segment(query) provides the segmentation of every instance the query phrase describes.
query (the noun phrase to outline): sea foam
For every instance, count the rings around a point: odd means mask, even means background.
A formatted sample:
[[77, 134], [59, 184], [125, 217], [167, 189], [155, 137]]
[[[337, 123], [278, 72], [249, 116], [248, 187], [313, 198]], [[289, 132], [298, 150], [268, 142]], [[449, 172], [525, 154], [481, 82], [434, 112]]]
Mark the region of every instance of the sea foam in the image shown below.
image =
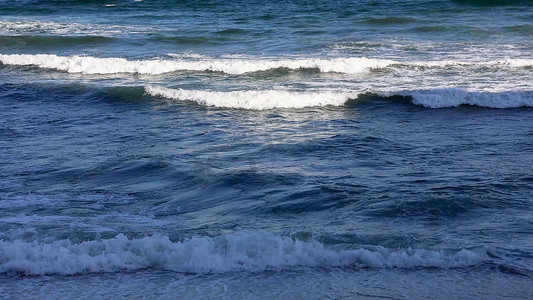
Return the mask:
[[111, 239], [92, 241], [75, 244], [67, 240], [48, 242], [0, 241], [0, 273], [21, 273], [29, 275], [57, 274], [66, 275], [99, 272], [115, 272], [125, 270], [136, 270], [150, 268], [189, 273], [220, 273], [236, 271], [248, 271], [281, 270], [299, 267], [409, 268], [422, 267], [452, 268], [473, 266], [482, 263], [486, 258], [486, 254], [468, 250], [443, 250], [435, 251], [419, 249], [391, 250], [380, 246], [354, 249], [329, 247], [315, 240], [303, 241], [266, 232], [239, 232], [215, 237], [195, 237], [181, 241], [171, 241], [167, 236], [154, 236], [137, 239], [129, 239], [121, 234]]
[[[152, 96], [183, 101], [193, 101], [200, 105], [217, 107], [236, 108], [255, 110], [261, 110], [277, 108], [297, 108], [327, 106], [342, 106], [350, 99], [357, 101], [361, 92], [336, 92], [330, 91], [302, 92], [283, 90], [257, 90], [222, 92], [195, 90], [173, 89], [157, 86], [149, 86], [145, 88], [146, 93]], [[423, 106], [427, 108], [443, 108], [467, 105], [491, 108], [504, 108], [533, 107], [533, 91], [477, 92], [451, 88], [449, 89], [421, 90], [389, 92], [376, 92], [376, 97], [388, 97], [398, 95], [410, 99], [413, 104]]]
[[198, 105], [232, 108], [237, 108], [259, 110], [278, 108], [299, 108], [315, 106], [338, 106], [342, 105], [350, 98], [357, 98], [357, 93], [313, 92], [297, 92], [282, 90], [257, 90], [239, 91], [221, 92], [196, 90], [174, 89], [156, 86], [149, 86], [144, 89], [149, 95], [177, 100], [195, 101]]
[[60, 56], [49, 54], [40, 54], [34, 55], [20, 54], [0, 55], [0, 62], [7, 65], [35, 66], [63, 71], [71, 73], [96, 74], [117, 74], [122, 73], [155, 75], [179, 71], [207, 71], [222, 72], [228, 74], [242, 74], [282, 68], [295, 70], [300, 69], [317, 69], [321, 72], [329, 72], [349, 74], [357, 74], [374, 69], [380, 69], [390, 67], [417, 67], [440, 68], [454, 66], [484, 66], [520, 68], [527, 67], [533, 67], [533, 59], [513, 59], [476, 62], [446, 60], [440, 61], [404, 62], [386, 59], [376, 59], [361, 57], [331, 58], [326, 59], [312, 58], [273, 59], [253, 58], [206, 58], [193, 60], [187, 59], [163, 59], [141, 60], [129, 60], [122, 58], [102, 58], [87, 56]]
[[440, 108], [455, 107], [463, 105], [467, 105], [491, 108], [506, 108], [529, 107], [533, 107], [533, 92], [527, 91], [515, 91], [493, 92], [482, 91], [478, 92], [474, 91], [467, 91], [460, 89], [451, 88], [449, 89], [441, 89], [422, 91], [412, 91], [400, 92], [400, 94], [406, 95], [411, 97], [414, 104], [430, 108]]
[[0, 62], [7, 65], [33, 65], [43, 68], [54, 69], [71, 73], [96, 74], [105, 74], [126, 73], [154, 75], [178, 71], [208, 71], [223, 72], [229, 74], [241, 74], [282, 68], [295, 69], [309, 69], [313, 68], [318, 69], [322, 72], [333, 72], [353, 74], [363, 72], [373, 68], [383, 68], [396, 62], [387, 60], [363, 58], [305, 59], [217, 59], [187, 60], [128, 60], [121, 58], [101, 58], [86, 56], [61, 56], [46, 54], [29, 55], [23, 54], [12, 54], [10, 55], [0, 55]]

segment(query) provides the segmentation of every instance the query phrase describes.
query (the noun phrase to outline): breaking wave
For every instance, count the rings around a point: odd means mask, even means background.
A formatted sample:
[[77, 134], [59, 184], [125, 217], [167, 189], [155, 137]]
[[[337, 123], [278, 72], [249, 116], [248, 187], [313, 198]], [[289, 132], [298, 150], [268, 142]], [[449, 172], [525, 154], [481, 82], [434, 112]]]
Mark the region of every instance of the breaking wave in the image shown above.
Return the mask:
[[298, 92], [283, 90], [257, 90], [222, 92], [196, 90], [174, 89], [156, 86], [149, 86], [145, 88], [146, 93], [152, 96], [184, 101], [193, 101], [200, 105], [206, 106], [260, 110], [279, 108], [297, 108], [327, 106], [340, 106], [346, 104], [350, 99], [350, 103], [371, 99], [397, 100], [395, 99], [410, 100], [413, 104], [431, 108], [438, 108], [455, 107], [466, 105], [493, 108], [504, 108], [533, 107], [533, 92], [527, 91], [483, 92], [472, 92], [459, 89], [445, 89], [375, 93], [321, 91], [317, 92]]
[[451, 60], [439, 61], [403, 62], [386, 59], [375, 59], [360, 57], [320, 59], [314, 58], [274, 59], [248, 59], [226, 58], [215, 59], [211, 58], [195, 60], [165, 59], [143, 60], [129, 60], [121, 58], [101, 58], [86, 56], [60, 56], [49, 54], [40, 54], [34, 55], [18, 54], [0, 55], [0, 62], [6, 65], [35, 66], [72, 73], [93, 74], [110, 74], [123, 73], [155, 75], [179, 71], [207, 71], [222, 72], [228, 74], [242, 74], [283, 68], [295, 70], [300, 69], [318, 69], [322, 72], [329, 72], [349, 74], [356, 74], [375, 69], [391, 67], [416, 67], [439, 68], [454, 66], [485, 66], [521, 68], [526, 67], [533, 67], [533, 59], [511, 59], [480, 62], [456, 61]]
[[176, 100], [195, 101], [198, 105], [232, 108], [237, 108], [257, 110], [261, 110], [277, 108], [298, 108], [318, 106], [339, 106], [345, 104], [350, 97], [356, 98], [358, 94], [327, 92], [296, 92], [280, 90], [257, 90], [241, 91], [221, 92], [194, 90], [176, 89], [154, 86], [149, 86], [144, 89], [149, 95]]
[[533, 92], [529, 91], [515, 91], [493, 92], [472, 92], [459, 89], [436, 89], [438, 90], [418, 91], [413, 91], [402, 93], [411, 97], [414, 104], [430, 108], [436, 108], [457, 107], [462, 105], [466, 105], [493, 108], [508, 108], [529, 107], [533, 107]]
[[360, 73], [373, 68], [382, 68], [394, 63], [394, 61], [388, 60], [361, 58], [310, 59], [277, 60], [273, 59], [256, 59], [252, 60], [240, 59], [225, 59], [187, 60], [136, 60], [132, 61], [121, 58], [100, 58], [85, 56], [61, 56], [44, 54], [32, 55], [24, 55], [15, 54], [11, 55], [0, 55], [0, 62], [7, 65], [32, 65], [44, 68], [54, 69], [71, 73], [96, 74], [103, 74], [126, 73], [154, 75], [178, 71], [212, 71], [230, 74], [241, 74], [283, 68], [294, 69], [311, 68], [318, 69], [322, 72], [355, 73]]
[[220, 273], [238, 271], [247, 271], [282, 270], [294, 267], [327, 267], [384, 268], [416, 268], [420, 267], [441, 268], [466, 267], [481, 264], [486, 258], [487, 254], [468, 250], [443, 250], [435, 251], [419, 249], [392, 250], [379, 246], [353, 249], [327, 246], [315, 240], [304, 241], [265, 232], [240, 232], [216, 237], [195, 237], [182, 241], [173, 242], [167, 236], [155, 236], [138, 239], [129, 239], [121, 234], [111, 239], [86, 242], [75, 244], [68, 240], [60, 240], [47, 243], [16, 241], [0, 241], [0, 273], [20, 273], [30, 275], [57, 274], [66, 275], [100, 272], [116, 272], [124, 270], [157, 269], [188, 273]]

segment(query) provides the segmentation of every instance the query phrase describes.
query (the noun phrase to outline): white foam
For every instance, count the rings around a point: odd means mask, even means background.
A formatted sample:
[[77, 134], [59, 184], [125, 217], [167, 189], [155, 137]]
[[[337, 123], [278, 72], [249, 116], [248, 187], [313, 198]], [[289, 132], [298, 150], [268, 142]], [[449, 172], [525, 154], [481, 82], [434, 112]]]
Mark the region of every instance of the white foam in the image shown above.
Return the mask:
[[240, 91], [220, 92], [195, 90], [173, 89], [155, 86], [147, 86], [144, 91], [153, 96], [162, 97], [176, 100], [193, 101], [200, 105], [233, 108], [238, 108], [260, 110], [278, 108], [298, 108], [318, 106], [339, 106], [344, 104], [348, 99], [357, 97], [357, 93], [313, 92], [297, 92], [282, 90], [254, 90]]
[[453, 61], [449, 60], [443, 61], [405, 62], [383, 59], [357, 58], [353, 57], [349, 58], [316, 59], [310, 58], [276, 59], [269, 59], [251, 58], [247, 59], [227, 58], [216, 59], [208, 58], [199, 58], [195, 60], [185, 60], [181, 59], [169, 60], [128, 60], [121, 58], [101, 58], [86, 56], [62, 56], [43, 54], [32, 55], [20, 54], [0, 55], [0, 62], [7, 65], [31, 65], [73, 73], [94, 74], [108, 74], [125, 73], [154, 75], [178, 71], [215, 71], [230, 74], [242, 74], [270, 70], [280, 68], [296, 69], [307, 68], [315, 68], [323, 72], [333, 72], [349, 74], [358, 74], [372, 69], [379, 68], [407, 66], [424, 67], [472, 66], [515, 67], [533, 67], [533, 59], [516, 59], [498, 60], [483, 62]]
[[456, 107], [462, 105], [468, 105], [492, 108], [506, 108], [529, 107], [533, 107], [533, 92], [519, 91], [490, 92], [486, 91], [468, 91], [450, 88], [451, 89], [441, 89], [422, 91], [408, 91], [398, 93], [404, 95], [411, 96], [414, 104], [430, 108], [437, 108]]
[[33, 55], [17, 54], [10, 55], [0, 55], [0, 62], [7, 65], [33, 65], [43, 68], [54, 69], [71, 73], [96, 74], [105, 74], [126, 73], [155, 75], [177, 71], [215, 71], [230, 74], [241, 74], [281, 68], [297, 69], [304, 68], [316, 68], [323, 72], [334, 72], [352, 74], [360, 73], [373, 68], [381, 68], [391, 65], [395, 61], [387, 60], [360, 58], [310, 59], [295, 59], [287, 60], [265, 59], [216, 59], [186, 60], [128, 60], [121, 58], [99, 58], [87, 56], [62, 56], [42, 54]]
[[381, 247], [350, 249], [337, 249], [325, 246], [315, 240], [301, 241], [265, 232], [240, 232], [212, 238], [206, 237], [196, 237], [182, 241], [173, 242], [164, 236], [155, 236], [138, 239], [129, 239], [121, 234], [111, 239], [74, 244], [67, 240], [61, 240], [48, 243], [13, 241], [0, 241], [0, 273], [16, 272], [30, 275], [59, 274], [65, 275], [98, 272], [114, 272], [124, 270], [136, 270], [148, 268], [159, 269], [190, 273], [219, 273], [237, 271], [246, 271], [281, 270], [296, 267], [310, 267], [403, 268], [426, 267], [451, 268], [473, 266], [486, 260], [486, 254], [467, 250], [453, 251], [433, 251], [421, 249], [391, 250]]
[[[260, 110], [279, 108], [297, 108], [327, 106], [342, 106], [350, 99], [357, 99], [360, 92], [333, 92], [329, 91], [307, 92], [300, 92], [281, 90], [258, 90], [223, 92], [176, 89], [154, 86], [149, 86], [144, 89], [149, 95], [184, 101], [193, 101], [200, 105], [208, 106]], [[465, 105], [493, 108], [504, 108], [533, 107], [533, 92], [523, 91], [506, 91], [500, 92], [478, 91], [468, 91], [460, 89], [448, 88], [450, 89], [418, 90], [377, 92], [377, 94], [385, 97], [395, 95], [408, 96], [412, 98], [412, 103], [429, 108], [439, 108], [454, 107]]]

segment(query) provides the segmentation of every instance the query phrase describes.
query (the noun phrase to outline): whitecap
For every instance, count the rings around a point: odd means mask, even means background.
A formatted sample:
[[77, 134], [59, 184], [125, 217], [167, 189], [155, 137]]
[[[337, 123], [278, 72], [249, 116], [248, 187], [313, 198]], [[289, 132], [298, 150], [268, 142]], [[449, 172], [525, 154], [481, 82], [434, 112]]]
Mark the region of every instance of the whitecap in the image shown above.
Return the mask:
[[318, 106], [339, 106], [344, 104], [348, 99], [357, 97], [357, 93], [330, 92], [326, 91], [322, 92], [299, 92], [284, 90], [252, 90], [223, 92], [213, 91], [173, 89], [157, 86], [149, 86], [145, 88], [147, 94], [158, 97], [162, 97], [175, 100], [188, 101], [193, 101], [200, 105], [217, 107], [236, 108], [259, 110], [278, 108], [300, 108]]
[[447, 268], [466, 267], [481, 264], [486, 258], [486, 253], [462, 249], [450, 250], [402, 249], [392, 250], [380, 246], [353, 249], [329, 247], [315, 240], [303, 241], [266, 232], [238, 232], [216, 237], [195, 237], [181, 241], [171, 241], [167, 236], [154, 236], [137, 239], [129, 239], [122, 233], [111, 239], [88, 241], [76, 244], [67, 239], [48, 242], [0, 241], [0, 273], [21, 273], [31, 275], [56, 274], [67, 275], [100, 272], [116, 272], [124, 270], [136, 270], [149, 268], [188, 273], [220, 273], [238, 271], [286, 270], [296, 267], [321, 267], [325, 268], [338, 267], [373, 268], [413, 268], [426, 267]]

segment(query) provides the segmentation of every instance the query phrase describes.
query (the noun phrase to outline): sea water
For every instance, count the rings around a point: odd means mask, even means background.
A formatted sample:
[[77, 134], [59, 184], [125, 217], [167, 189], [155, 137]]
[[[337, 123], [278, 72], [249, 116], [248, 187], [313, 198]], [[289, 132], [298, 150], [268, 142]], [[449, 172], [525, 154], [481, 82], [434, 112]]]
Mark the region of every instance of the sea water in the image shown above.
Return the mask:
[[533, 1], [372, 1], [368, 0], [312, 1], [138, 1], [7, 0], [0, 3], [0, 297], [8, 299], [102, 298], [223, 299], [247, 298], [414, 299], [532, 299], [533, 295]]

